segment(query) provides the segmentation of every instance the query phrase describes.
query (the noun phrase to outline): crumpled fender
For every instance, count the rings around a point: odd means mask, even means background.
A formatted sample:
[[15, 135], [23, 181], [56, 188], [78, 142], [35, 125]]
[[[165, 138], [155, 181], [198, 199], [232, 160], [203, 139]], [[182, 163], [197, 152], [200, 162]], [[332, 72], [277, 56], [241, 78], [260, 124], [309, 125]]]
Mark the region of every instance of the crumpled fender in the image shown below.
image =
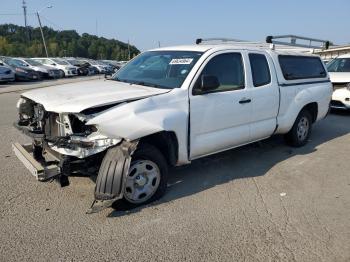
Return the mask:
[[100, 132], [110, 138], [123, 139], [131, 141], [162, 131], [170, 131], [174, 132], [179, 142], [179, 161], [184, 163], [188, 161], [186, 144], [187, 138], [188, 114], [188, 99], [186, 90], [177, 89], [165, 94], [158, 95], [140, 100], [127, 103], [108, 110], [100, 114], [86, 123], [89, 125], [96, 125]]

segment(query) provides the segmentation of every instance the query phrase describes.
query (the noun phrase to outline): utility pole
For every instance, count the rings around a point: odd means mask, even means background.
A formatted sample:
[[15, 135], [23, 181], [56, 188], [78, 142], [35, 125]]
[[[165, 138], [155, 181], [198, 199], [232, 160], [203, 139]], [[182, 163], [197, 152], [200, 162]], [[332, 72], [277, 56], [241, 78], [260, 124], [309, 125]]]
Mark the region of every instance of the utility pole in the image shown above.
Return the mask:
[[39, 12], [36, 12], [40, 28], [42, 39], [45, 50], [46, 56], [49, 57], [48, 54], [47, 48], [43, 32], [42, 27], [41, 21], [40, 19]]
[[131, 59], [130, 48], [130, 43], [128, 38], [128, 59], [130, 60]]
[[24, 18], [25, 30], [26, 28], [28, 40], [30, 40], [30, 35], [27, 22], [27, 8], [25, 0], [23, 0], [22, 3]]
[[25, 0], [23, 0], [22, 3], [23, 10], [24, 14], [24, 20], [25, 26], [27, 29], [27, 8]]
[[96, 33], [97, 38], [98, 36], [98, 21], [96, 17], [95, 25]]

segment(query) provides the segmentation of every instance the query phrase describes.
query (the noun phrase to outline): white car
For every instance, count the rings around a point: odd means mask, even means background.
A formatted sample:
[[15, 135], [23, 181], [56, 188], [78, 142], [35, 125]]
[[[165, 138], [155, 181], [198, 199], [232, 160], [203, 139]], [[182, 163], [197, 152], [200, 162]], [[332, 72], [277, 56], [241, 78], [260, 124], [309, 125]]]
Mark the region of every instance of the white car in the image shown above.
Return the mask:
[[34, 60], [42, 64], [54, 67], [57, 69], [59, 69], [61, 73], [61, 77], [67, 77], [74, 76], [78, 75], [77, 71], [77, 67], [70, 65], [69, 63], [58, 58], [31, 58]]
[[333, 85], [334, 89], [333, 96], [332, 94], [331, 108], [337, 109], [341, 109], [350, 110], [350, 54], [345, 54], [347, 55], [342, 55], [334, 59], [327, 64], [327, 68], [330, 76], [331, 81]]
[[331, 99], [332, 88], [326, 68], [318, 56], [276, 50], [268, 45], [226, 44], [202, 44], [161, 48], [142, 53], [123, 67], [109, 80], [95, 80], [30, 91], [23, 94], [18, 102], [19, 117], [17, 128], [33, 138], [33, 143], [29, 145], [14, 144], [13, 148], [17, 156], [39, 180], [46, 180], [56, 175], [63, 185], [68, 184], [68, 176], [76, 172], [87, 173], [90, 169], [98, 173], [93, 211], [108, 206], [117, 200], [130, 207], [148, 203], [161, 197], [167, 189], [168, 167], [190, 164], [193, 160], [267, 138], [277, 134], [284, 134], [288, 145], [299, 147], [307, 144], [314, 123], [326, 117]]

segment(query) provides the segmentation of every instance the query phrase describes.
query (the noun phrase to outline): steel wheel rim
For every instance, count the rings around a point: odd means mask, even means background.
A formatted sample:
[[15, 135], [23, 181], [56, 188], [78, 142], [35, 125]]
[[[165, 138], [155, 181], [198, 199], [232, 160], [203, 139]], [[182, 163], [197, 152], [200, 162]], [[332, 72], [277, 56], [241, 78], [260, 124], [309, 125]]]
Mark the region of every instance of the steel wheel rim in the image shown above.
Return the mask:
[[297, 136], [299, 140], [300, 141], [304, 141], [307, 137], [309, 130], [310, 126], [309, 121], [307, 117], [302, 117], [299, 121], [297, 128]]
[[129, 202], [137, 204], [142, 203], [150, 199], [154, 194], [157, 190], [160, 183], [161, 176], [159, 167], [153, 162], [149, 160], [137, 160], [132, 162], [127, 176], [126, 181], [124, 192], [124, 196]]

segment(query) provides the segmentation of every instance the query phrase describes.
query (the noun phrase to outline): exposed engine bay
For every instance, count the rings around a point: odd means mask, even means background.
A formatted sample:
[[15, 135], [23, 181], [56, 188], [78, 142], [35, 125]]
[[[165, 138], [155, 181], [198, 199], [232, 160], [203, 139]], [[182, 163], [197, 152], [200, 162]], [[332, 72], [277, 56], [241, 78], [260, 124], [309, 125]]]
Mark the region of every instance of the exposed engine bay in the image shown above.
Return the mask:
[[[44, 181], [53, 177], [57, 178], [62, 186], [67, 186], [69, 183], [68, 176], [75, 173], [86, 175], [97, 174], [106, 149], [120, 143], [121, 139], [109, 138], [101, 134], [95, 125], [86, 125], [87, 121], [95, 116], [111, 107], [117, 106], [114, 104], [86, 110], [86, 112], [78, 113], [61, 113], [49, 112], [41, 105], [27, 98], [22, 97], [18, 102], [17, 106], [19, 114], [19, 119], [14, 125], [18, 129], [33, 139], [32, 150], [32, 154], [35, 160], [42, 164], [44, 173], [37, 176], [38, 180]], [[51, 164], [57, 165], [57, 172], [53, 172], [47, 166]]]
[[119, 143], [122, 139], [111, 139], [99, 133], [97, 127], [92, 125], [86, 125], [86, 122], [91, 119], [99, 113], [115, 105], [110, 105], [87, 110], [81, 113], [63, 113], [47, 112], [42, 105], [38, 104], [31, 100], [26, 98], [21, 98], [17, 105], [19, 113], [19, 119], [15, 126], [26, 134], [34, 139], [34, 145], [48, 148], [62, 155], [75, 157], [81, 159], [88, 157], [101, 152], [110, 147]]

